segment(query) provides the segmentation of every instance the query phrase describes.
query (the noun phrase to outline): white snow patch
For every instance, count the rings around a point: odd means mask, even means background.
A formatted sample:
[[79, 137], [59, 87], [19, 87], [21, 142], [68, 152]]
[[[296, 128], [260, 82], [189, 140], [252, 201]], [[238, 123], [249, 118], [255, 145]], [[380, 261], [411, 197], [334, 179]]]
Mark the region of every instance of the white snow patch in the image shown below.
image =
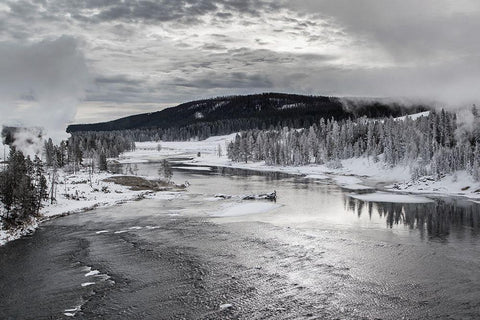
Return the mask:
[[249, 203], [236, 203], [227, 205], [221, 210], [213, 213], [209, 215], [215, 217], [226, 217], [247, 215], [265, 213], [273, 210], [281, 206], [279, 204], [264, 202], [253, 202]]
[[73, 317], [75, 316], [77, 312], [81, 310], [81, 305], [77, 306], [73, 308], [69, 309], [65, 309], [63, 314], [68, 317]]
[[96, 270], [92, 270], [85, 274], [85, 278], [86, 277], [92, 276], [100, 274], [100, 271]]
[[421, 117], [425, 117], [429, 115], [430, 113], [430, 111], [424, 111], [426, 112], [415, 113], [417, 114], [412, 114], [395, 118], [393, 119], [396, 120], [405, 120], [407, 117], [413, 120], [415, 120]]
[[178, 213], [169, 213], [166, 215], [171, 216], [180, 216], [180, 214]]
[[80, 285], [83, 287], [85, 287], [90, 286], [95, 284], [95, 282], [85, 282]]
[[472, 176], [466, 171], [457, 171], [456, 173], [447, 175], [439, 180], [436, 180], [432, 177], [422, 177], [413, 182], [411, 181], [398, 184], [394, 186], [388, 186], [393, 191], [404, 191], [428, 194], [447, 194], [479, 199], [480, 197], [480, 182], [474, 180]]
[[221, 304], [219, 308], [221, 309], [219, 310], [223, 310], [233, 308], [233, 305], [228, 303], [224, 304]]
[[376, 193], [362, 194], [350, 194], [349, 196], [353, 198], [365, 201], [374, 202], [402, 203], [427, 203], [434, 202], [433, 200], [426, 197], [421, 196], [409, 195], [399, 194], [395, 194], [383, 192], [374, 192]]

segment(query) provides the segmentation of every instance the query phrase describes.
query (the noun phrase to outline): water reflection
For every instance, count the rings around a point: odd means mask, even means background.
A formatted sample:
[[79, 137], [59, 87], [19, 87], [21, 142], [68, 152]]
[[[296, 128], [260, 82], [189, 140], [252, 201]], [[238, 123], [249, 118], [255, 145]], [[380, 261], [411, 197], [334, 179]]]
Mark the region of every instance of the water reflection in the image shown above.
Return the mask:
[[480, 205], [469, 201], [458, 199], [437, 200], [431, 203], [400, 203], [372, 202], [360, 200], [345, 196], [345, 208], [360, 217], [364, 214], [368, 214], [371, 220], [372, 215], [377, 215], [381, 218], [385, 219], [387, 226], [391, 228], [397, 225], [404, 225], [412, 230], [418, 230], [422, 239], [426, 237], [430, 239], [437, 239], [445, 242], [450, 235], [460, 238], [471, 237], [478, 237], [480, 229]]
[[[349, 197], [343, 190], [327, 181], [314, 181], [280, 172], [264, 172], [222, 167], [211, 167], [211, 171], [198, 171], [186, 169], [174, 169], [174, 181], [181, 182], [188, 180], [191, 184], [190, 191], [194, 193], [211, 195], [216, 193], [239, 194], [278, 191], [280, 202], [283, 206], [279, 213], [271, 216], [262, 216], [266, 220], [270, 219], [276, 223], [295, 223], [308, 222], [309, 226], [316, 223], [322, 227], [330, 223], [337, 225], [355, 225], [358, 220], [368, 221], [368, 228], [378, 227], [382, 228], [383, 220], [388, 228], [405, 228], [419, 234], [421, 238], [439, 241], [446, 241], [450, 239], [480, 239], [480, 204], [457, 198], [448, 198], [438, 199], [434, 202], [421, 204], [415, 203], [393, 203], [366, 201]], [[109, 170], [120, 173], [133, 173], [154, 177], [158, 175], [159, 163], [140, 163], [136, 165], [120, 164], [112, 165]], [[180, 167], [189, 167], [187, 163]], [[352, 211], [356, 216], [352, 216]]]

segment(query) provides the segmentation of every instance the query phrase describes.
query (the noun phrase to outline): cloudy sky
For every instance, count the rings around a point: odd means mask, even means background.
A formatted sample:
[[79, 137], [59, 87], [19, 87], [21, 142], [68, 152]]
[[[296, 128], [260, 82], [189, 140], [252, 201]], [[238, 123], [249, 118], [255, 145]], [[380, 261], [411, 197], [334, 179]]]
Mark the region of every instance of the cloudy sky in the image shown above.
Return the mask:
[[145, 112], [191, 100], [216, 96], [271, 91], [326, 95], [433, 99], [449, 105], [459, 105], [478, 100], [480, 85], [480, 2], [476, 0], [258, 0], [146, 0], [142, 1], [92, 0], [2, 0], [0, 7], [0, 117], [20, 119], [44, 117], [50, 119], [81, 122], [99, 121], [139, 112]]

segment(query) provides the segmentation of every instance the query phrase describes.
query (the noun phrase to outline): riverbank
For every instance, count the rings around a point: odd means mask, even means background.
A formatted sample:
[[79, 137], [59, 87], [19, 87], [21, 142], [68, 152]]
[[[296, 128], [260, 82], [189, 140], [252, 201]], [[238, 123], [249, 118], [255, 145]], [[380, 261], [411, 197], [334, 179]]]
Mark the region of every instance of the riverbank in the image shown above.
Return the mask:
[[[40, 212], [40, 216], [36, 218], [32, 218], [30, 222], [20, 227], [9, 230], [0, 230], [0, 245], [19, 238], [34, 232], [41, 222], [52, 218], [86, 211], [101, 207], [111, 206], [148, 197], [153, 197], [159, 191], [179, 191], [180, 189], [173, 185], [152, 180], [147, 179], [147, 177], [118, 175], [105, 172], [96, 172], [90, 175], [87, 169], [82, 169], [74, 174], [59, 170], [57, 171], [55, 198], [54, 203], [46, 202]], [[48, 172], [48, 184], [51, 186], [52, 172]]]
[[136, 151], [124, 153], [120, 158], [120, 163], [135, 163], [156, 162], [169, 157], [180, 167], [184, 164], [205, 168], [208, 166], [225, 167], [270, 172], [278, 172], [303, 176], [308, 179], [319, 180], [330, 180], [344, 188], [357, 191], [379, 188], [385, 191], [418, 194], [430, 194], [438, 196], [455, 196], [465, 197], [473, 200], [480, 199], [480, 182], [476, 182], [467, 172], [460, 171], [455, 174], [447, 175], [439, 180], [427, 176], [412, 182], [409, 167], [400, 165], [392, 168], [365, 157], [348, 159], [341, 161], [342, 166], [338, 168], [330, 168], [324, 165], [294, 166], [269, 166], [262, 162], [237, 163], [227, 159], [226, 152], [228, 143], [235, 138], [235, 134], [211, 137], [202, 141], [170, 142], [136, 142]]

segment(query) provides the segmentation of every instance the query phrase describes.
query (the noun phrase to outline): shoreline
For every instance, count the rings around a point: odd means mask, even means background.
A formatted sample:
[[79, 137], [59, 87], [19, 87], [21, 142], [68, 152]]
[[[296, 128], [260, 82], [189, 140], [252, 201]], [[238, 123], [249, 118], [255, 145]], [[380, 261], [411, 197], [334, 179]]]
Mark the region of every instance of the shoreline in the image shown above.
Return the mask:
[[[426, 176], [414, 182], [410, 179], [410, 167], [400, 165], [392, 168], [386, 167], [380, 162], [374, 162], [370, 159], [365, 157], [342, 160], [342, 167], [335, 169], [329, 168], [324, 165], [292, 166], [279, 167], [266, 165], [262, 162], [234, 163], [224, 155], [218, 156], [218, 149], [226, 150], [228, 143], [234, 139], [234, 134], [224, 136], [216, 136], [200, 141], [166, 142], [136, 142], [137, 150], [124, 153], [118, 158], [119, 163], [153, 163], [169, 157], [174, 161], [174, 166], [189, 165], [204, 167], [219, 167], [248, 170], [263, 172], [276, 172], [294, 175], [316, 180], [329, 180], [341, 187], [353, 191], [365, 191], [375, 189], [379, 191], [388, 192], [395, 194], [407, 194], [423, 196], [428, 195], [436, 197], [460, 197], [471, 201], [480, 200], [480, 182], [476, 182], [467, 172], [461, 171], [445, 176], [439, 180]], [[161, 145], [161, 150], [156, 149]], [[196, 156], [200, 152], [200, 157]]]
[[[88, 172], [85, 170], [72, 174], [59, 170], [58, 174], [57, 193], [57, 200], [52, 204], [48, 203], [42, 208], [38, 217], [31, 217], [30, 222], [11, 230], [0, 229], [0, 247], [10, 242], [33, 233], [44, 222], [60, 217], [87, 212], [98, 208], [102, 208], [120, 205], [127, 202], [140, 200], [150, 196], [154, 196], [161, 192], [167, 194], [180, 191], [179, 189], [171, 190], [155, 190], [145, 189], [133, 190], [132, 186], [120, 184], [107, 179], [125, 176], [120, 174], [114, 174], [106, 172], [98, 172], [93, 174], [91, 184], [88, 180]], [[138, 176], [133, 176], [137, 179], [149, 180], [148, 177]]]

